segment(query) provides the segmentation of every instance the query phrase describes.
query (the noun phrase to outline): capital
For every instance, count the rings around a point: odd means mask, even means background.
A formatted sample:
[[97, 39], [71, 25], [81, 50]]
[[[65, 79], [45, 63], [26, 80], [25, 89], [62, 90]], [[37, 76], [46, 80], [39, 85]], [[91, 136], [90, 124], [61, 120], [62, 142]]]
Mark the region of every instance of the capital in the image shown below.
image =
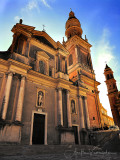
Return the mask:
[[62, 87], [59, 87], [54, 90], [58, 91], [56, 92], [61, 91], [64, 89]]
[[68, 95], [70, 92], [70, 90], [66, 90], [67, 92]]
[[21, 80], [25, 80], [26, 78], [26, 76], [25, 75], [21, 75]]
[[87, 100], [87, 98], [88, 97], [84, 96], [84, 100]]
[[11, 71], [10, 71], [6, 73], [6, 75], [11, 76], [13, 76], [13, 74], [16, 74]]

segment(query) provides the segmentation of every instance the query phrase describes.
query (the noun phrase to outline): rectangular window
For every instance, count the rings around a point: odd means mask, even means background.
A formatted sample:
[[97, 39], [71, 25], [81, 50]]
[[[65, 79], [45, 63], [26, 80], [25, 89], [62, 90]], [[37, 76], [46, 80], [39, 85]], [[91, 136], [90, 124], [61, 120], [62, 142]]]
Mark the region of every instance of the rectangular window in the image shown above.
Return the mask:
[[49, 68], [49, 76], [53, 77], [52, 76], [52, 68]]

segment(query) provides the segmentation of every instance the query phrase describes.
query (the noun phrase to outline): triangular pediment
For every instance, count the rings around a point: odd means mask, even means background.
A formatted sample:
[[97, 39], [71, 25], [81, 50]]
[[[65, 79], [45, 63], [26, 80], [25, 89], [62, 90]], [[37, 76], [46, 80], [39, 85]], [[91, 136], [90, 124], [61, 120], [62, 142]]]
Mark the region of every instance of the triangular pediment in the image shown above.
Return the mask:
[[39, 31], [35, 30], [34, 31], [35, 27], [22, 24], [17, 23], [16, 26], [15, 24], [11, 31], [15, 33], [17, 32], [22, 33], [22, 34], [27, 36], [30, 37], [34, 38], [40, 42], [41, 42], [46, 45], [54, 49], [57, 49], [57, 45], [55, 41], [44, 31]]
[[43, 51], [37, 51], [36, 55], [38, 56], [36, 57], [41, 57], [39, 58], [43, 57], [47, 59], [51, 58]]
[[54, 49], [57, 49], [57, 45], [55, 41], [44, 31], [38, 31], [34, 30], [33, 33], [33, 37], [40, 41], [41, 42], [45, 44]]

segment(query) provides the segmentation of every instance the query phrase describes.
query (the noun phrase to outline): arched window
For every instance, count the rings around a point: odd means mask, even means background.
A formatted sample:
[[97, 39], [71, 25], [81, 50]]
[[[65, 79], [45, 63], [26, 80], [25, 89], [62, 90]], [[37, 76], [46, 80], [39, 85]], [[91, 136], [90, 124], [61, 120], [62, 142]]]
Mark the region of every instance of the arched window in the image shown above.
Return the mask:
[[110, 77], [113, 78], [113, 76], [114, 75], [110, 74]]
[[115, 84], [113, 84], [113, 88], [116, 88]]
[[72, 53], [69, 57], [69, 66], [73, 64], [73, 60]]
[[110, 76], [109, 78], [109, 74], [107, 74], [107, 80], [109, 80]]
[[43, 74], [45, 74], [45, 63], [43, 61], [39, 61], [39, 72]]
[[74, 100], [71, 100], [71, 111], [72, 113], [76, 113], [75, 102]]

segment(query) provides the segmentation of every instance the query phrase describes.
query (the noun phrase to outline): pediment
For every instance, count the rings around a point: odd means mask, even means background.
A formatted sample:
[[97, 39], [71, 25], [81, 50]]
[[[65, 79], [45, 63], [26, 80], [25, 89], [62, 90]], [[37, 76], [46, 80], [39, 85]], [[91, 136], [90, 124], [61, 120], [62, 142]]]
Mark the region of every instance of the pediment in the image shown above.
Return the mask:
[[47, 45], [52, 48], [55, 49], [57, 49], [57, 44], [56, 43], [46, 32], [42, 31], [38, 31], [34, 30], [33, 33], [33, 37], [46, 45]]
[[45, 53], [47, 52], [41, 51], [37, 51], [36, 55], [38, 60], [38, 58], [43, 58], [47, 59], [51, 58]]

